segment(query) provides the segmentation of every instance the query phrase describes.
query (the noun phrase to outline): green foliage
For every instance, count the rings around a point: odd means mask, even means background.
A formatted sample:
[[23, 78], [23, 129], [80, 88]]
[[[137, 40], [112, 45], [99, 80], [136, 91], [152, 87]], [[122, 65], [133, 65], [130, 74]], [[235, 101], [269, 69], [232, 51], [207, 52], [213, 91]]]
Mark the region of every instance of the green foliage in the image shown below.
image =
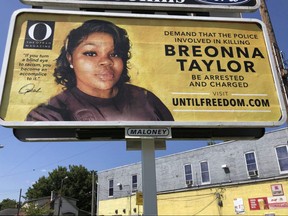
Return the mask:
[[32, 216], [48, 215], [52, 215], [53, 214], [53, 210], [51, 210], [49, 206], [38, 207], [37, 205], [30, 203], [30, 204], [22, 208], [27, 215]]
[[17, 208], [17, 204], [16, 200], [12, 200], [7, 198], [8, 199], [3, 199], [1, 203], [0, 201], [0, 210], [11, 208]]
[[207, 142], [208, 147], [209, 146], [214, 145], [217, 143], [213, 140], [211, 140]]
[[[77, 199], [77, 206], [78, 208], [86, 211], [90, 211], [91, 205], [92, 171], [88, 171], [84, 166], [80, 166], [70, 165], [68, 170], [66, 167], [60, 166], [56, 169], [49, 173], [48, 177], [43, 176], [34, 184], [27, 190], [26, 195], [28, 199], [40, 198], [41, 197], [50, 196], [53, 190], [55, 195], [60, 194], [61, 182], [63, 179], [62, 195], [65, 196]], [[64, 179], [67, 175], [68, 178]]]

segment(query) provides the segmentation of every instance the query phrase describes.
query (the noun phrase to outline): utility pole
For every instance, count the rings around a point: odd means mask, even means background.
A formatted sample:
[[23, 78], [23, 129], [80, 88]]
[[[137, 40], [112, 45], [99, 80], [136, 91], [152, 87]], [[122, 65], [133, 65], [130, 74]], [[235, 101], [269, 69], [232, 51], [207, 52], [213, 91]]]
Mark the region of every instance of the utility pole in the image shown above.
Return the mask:
[[282, 78], [282, 80], [284, 84], [284, 90], [283, 95], [286, 96], [287, 96], [288, 89], [287, 76], [287, 71], [284, 67], [283, 59], [279, 48], [277, 42], [273, 28], [270, 18], [266, 2], [266, 0], [260, 0], [260, 13], [262, 20], [265, 24], [267, 28], [269, 38], [272, 48], [273, 53], [277, 68], [279, 72], [280, 78]]
[[17, 207], [17, 216], [19, 216], [20, 211], [21, 207], [21, 199], [22, 193], [22, 189], [20, 189], [19, 198], [18, 204]]
[[[60, 216], [60, 212], [62, 205], [62, 193], [64, 180], [68, 178], [68, 176], [65, 176], [61, 181], [60, 194], [59, 201], [58, 212], [58, 216]], [[62, 213], [61, 214], [62, 216]]]
[[[91, 216], [95, 216], [95, 174], [93, 170], [92, 173], [92, 189], [91, 196], [92, 194], [91, 203]], [[98, 194], [97, 195], [98, 197]]]

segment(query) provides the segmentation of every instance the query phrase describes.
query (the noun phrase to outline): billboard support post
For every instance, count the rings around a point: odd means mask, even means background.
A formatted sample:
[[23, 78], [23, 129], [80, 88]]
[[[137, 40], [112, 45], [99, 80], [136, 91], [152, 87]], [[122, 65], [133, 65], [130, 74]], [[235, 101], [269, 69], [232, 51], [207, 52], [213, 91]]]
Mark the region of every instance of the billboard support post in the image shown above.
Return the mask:
[[142, 151], [142, 179], [143, 201], [143, 215], [158, 215], [157, 211], [157, 195], [156, 176], [155, 155], [155, 139], [151, 139], [147, 138], [149, 139], [141, 139]]

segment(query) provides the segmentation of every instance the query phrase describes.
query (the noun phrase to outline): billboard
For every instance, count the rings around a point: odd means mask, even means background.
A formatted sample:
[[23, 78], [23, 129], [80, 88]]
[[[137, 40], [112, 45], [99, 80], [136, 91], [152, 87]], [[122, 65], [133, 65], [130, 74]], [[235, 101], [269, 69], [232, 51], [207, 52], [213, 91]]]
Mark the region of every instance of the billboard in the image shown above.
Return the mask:
[[10, 127], [113, 127], [140, 126], [160, 126], [205, 128], [228, 127], [260, 127], [280, 125], [285, 122], [286, 113], [276, 69], [272, 58], [265, 28], [260, 21], [252, 19], [203, 18], [155, 15], [148, 17], [144, 15], [92, 13], [46, 10], [28, 10], [15, 11], [12, 18], [1, 75], [1, 99], [0, 110], [1, 124]]
[[260, 5], [260, 0], [85, 0], [24, 0], [20, 0], [25, 4], [36, 6], [55, 6], [85, 8], [117, 9], [140, 10], [151, 10], [155, 11], [159, 10], [172, 11], [216, 11], [237, 12], [254, 11], [258, 9]]

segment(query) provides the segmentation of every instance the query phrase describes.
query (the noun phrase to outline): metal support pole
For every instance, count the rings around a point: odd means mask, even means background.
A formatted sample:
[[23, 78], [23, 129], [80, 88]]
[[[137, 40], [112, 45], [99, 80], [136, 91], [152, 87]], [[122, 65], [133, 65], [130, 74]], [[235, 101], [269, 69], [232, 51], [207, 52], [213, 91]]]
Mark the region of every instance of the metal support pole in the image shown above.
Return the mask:
[[158, 214], [157, 205], [157, 197], [156, 176], [155, 155], [155, 140], [153, 139], [143, 139], [141, 140], [142, 148], [142, 178], [143, 200], [143, 215], [148, 216], [148, 215], [155, 216]]
[[91, 216], [95, 216], [95, 174], [93, 170], [92, 173], [92, 185], [91, 200]]
[[96, 184], [97, 184], [97, 190], [96, 188], [97, 192], [97, 199], [96, 203], [97, 203], [96, 211], [96, 215], [99, 216], [99, 195], [100, 197], [99, 193], [100, 189], [100, 185], [98, 181]]
[[21, 207], [21, 199], [22, 193], [22, 189], [20, 189], [19, 198], [18, 204], [17, 207], [17, 216], [19, 216]]
[[59, 202], [58, 208], [58, 212], [57, 216], [60, 216], [60, 212], [62, 203], [62, 197], [60, 193]]
[[[60, 192], [59, 203], [58, 210], [58, 214], [56, 215], [60, 216], [60, 212], [62, 204], [62, 192], [64, 180], [68, 178], [68, 176], [65, 176], [61, 181]], [[62, 216], [62, 213], [61, 214]]]
[[287, 74], [287, 70], [285, 70], [283, 60], [282, 58], [280, 49], [277, 42], [273, 27], [270, 17], [266, 2], [266, 0], [260, 0], [260, 7], [259, 9], [262, 20], [265, 24], [267, 28], [270, 42], [272, 47], [273, 53], [277, 68], [279, 72], [280, 78], [282, 78], [282, 79], [285, 89], [283, 89], [281, 90], [285, 92], [281, 92], [286, 96], [288, 91]]

